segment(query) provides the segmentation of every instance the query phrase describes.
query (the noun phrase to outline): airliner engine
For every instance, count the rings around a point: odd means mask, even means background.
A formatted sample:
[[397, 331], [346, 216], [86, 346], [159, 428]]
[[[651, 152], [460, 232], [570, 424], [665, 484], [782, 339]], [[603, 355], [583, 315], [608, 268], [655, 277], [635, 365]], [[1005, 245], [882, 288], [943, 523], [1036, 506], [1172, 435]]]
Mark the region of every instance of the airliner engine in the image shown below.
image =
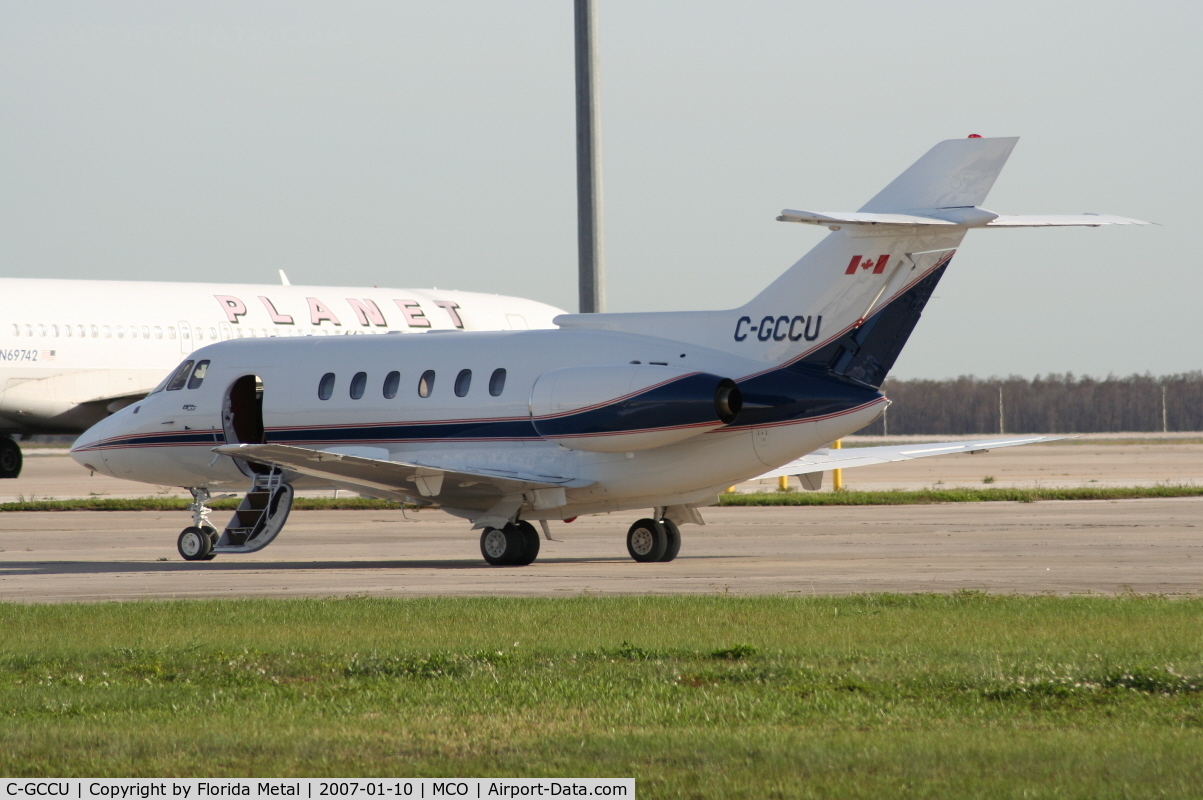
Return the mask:
[[682, 441], [734, 422], [743, 406], [740, 391], [732, 380], [708, 373], [692, 372], [656, 365], [568, 367], [544, 373], [533, 385], [530, 404], [532, 421], [540, 436], [570, 449], [603, 452], [618, 452], [644, 450]]

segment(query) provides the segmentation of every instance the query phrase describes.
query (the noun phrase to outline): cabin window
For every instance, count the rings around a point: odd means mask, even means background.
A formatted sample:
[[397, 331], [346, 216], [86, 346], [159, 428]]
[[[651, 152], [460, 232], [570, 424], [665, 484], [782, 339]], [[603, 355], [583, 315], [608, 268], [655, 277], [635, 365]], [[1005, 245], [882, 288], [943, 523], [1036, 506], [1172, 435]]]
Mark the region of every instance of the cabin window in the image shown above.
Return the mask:
[[383, 387], [383, 396], [387, 399], [392, 399], [396, 397], [399, 387], [400, 375], [399, 371], [392, 371], [386, 376]]
[[176, 329], [174, 326], [170, 326], [165, 330], [167, 330], [168, 338], [171, 340], [175, 340], [177, 335]]
[[103, 326], [103, 332], [104, 338], [111, 338], [112, 331], [110, 326]]
[[470, 369], [464, 369], [458, 373], [454, 386], [454, 391], [456, 396], [463, 397], [467, 395], [470, 388], [472, 373]]
[[188, 390], [196, 389], [200, 387], [207, 373], [207, 370], [210, 364], [210, 360], [203, 360], [198, 362], [187, 385]]
[[367, 380], [366, 372], [358, 372], [353, 377], [350, 384], [350, 397], [356, 400], [361, 399], [365, 391]]
[[141, 329], [142, 339], [150, 339], [150, 331], [149, 326], [142, 326]]
[[217, 339], [217, 333], [215, 328], [211, 327], [209, 329], [209, 339], [216, 341]]
[[20, 336], [20, 328], [19, 324], [14, 323], [12, 326], [13, 330], [13, 336]]
[[424, 398], [430, 396], [434, 388], [435, 374], [435, 370], [427, 370], [422, 375], [419, 381], [418, 388], [419, 396]]
[[154, 337], [157, 339], [163, 339], [163, 330], [160, 326], [155, 326], [153, 330], [154, 332]]
[[34, 333], [32, 325], [26, 324], [25, 326], [26, 336], [33, 337]]
[[167, 391], [176, 391], [184, 388], [195, 362], [189, 359], [183, 363], [172, 376], [166, 387]]
[[324, 401], [330, 399], [333, 393], [335, 382], [335, 373], [326, 373], [321, 379], [318, 390], [319, 399]]
[[124, 327], [120, 325], [115, 326], [115, 331], [117, 338], [124, 338]]
[[52, 336], [57, 338], [59, 335], [59, 326], [53, 324], [50, 326], [51, 334]]
[[63, 326], [64, 335], [69, 338], [73, 337], [74, 332], [73, 331], [72, 326], [68, 324]]
[[504, 389], [507, 371], [503, 368], [498, 368], [491, 374], [489, 385], [489, 393], [493, 396], [500, 396]]
[[44, 324], [39, 324], [38, 327], [39, 336], [44, 337], [48, 334]]

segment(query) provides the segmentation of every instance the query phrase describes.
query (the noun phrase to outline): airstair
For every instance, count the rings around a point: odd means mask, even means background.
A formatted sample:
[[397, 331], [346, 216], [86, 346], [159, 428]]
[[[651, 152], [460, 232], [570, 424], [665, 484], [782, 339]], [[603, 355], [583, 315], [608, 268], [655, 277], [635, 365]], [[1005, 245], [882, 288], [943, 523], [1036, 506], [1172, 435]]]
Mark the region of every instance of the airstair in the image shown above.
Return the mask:
[[293, 499], [293, 488], [283, 480], [283, 471], [274, 467], [268, 472], [255, 475], [252, 485], [212, 550], [213, 554], [232, 553], [251, 553], [262, 549], [272, 542], [282, 529], [288, 517]]

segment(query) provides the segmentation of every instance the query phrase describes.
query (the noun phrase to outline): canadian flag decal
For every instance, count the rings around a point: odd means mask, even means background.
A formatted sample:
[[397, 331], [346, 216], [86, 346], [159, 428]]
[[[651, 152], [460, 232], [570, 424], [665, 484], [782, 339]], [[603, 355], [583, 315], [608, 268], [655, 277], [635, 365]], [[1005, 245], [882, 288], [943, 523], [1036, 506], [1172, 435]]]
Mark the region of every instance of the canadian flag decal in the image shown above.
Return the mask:
[[872, 256], [864, 256], [856, 255], [852, 257], [846, 270], [846, 275], [852, 275], [856, 274], [858, 270], [872, 270], [873, 274], [882, 274], [889, 260], [889, 254], [878, 256], [875, 261]]

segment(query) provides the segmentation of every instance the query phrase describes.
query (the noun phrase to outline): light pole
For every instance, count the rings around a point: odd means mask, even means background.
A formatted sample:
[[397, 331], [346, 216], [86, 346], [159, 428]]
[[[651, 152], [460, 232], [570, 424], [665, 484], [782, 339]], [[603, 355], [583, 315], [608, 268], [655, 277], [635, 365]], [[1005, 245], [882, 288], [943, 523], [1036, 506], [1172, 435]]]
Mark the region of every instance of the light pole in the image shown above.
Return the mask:
[[597, 78], [595, 49], [593, 40], [596, 22], [592, 0], [574, 0], [577, 180], [579, 292], [579, 309], [581, 313], [597, 313], [605, 310], [605, 297], [600, 130], [596, 88]]

